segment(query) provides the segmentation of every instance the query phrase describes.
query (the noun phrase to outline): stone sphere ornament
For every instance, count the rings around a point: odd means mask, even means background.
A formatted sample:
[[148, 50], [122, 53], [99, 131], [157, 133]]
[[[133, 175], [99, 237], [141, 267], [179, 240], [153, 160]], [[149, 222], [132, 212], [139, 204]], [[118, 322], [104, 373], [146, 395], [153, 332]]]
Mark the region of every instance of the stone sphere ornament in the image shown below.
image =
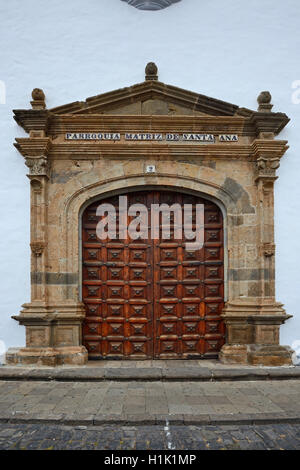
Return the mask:
[[257, 101], [259, 105], [258, 110], [260, 112], [271, 112], [273, 106], [271, 103], [272, 97], [270, 92], [268, 91], [262, 91], [259, 96], [258, 95]]
[[267, 104], [271, 103], [272, 97], [269, 91], [264, 91], [262, 92], [261, 92], [257, 99], [258, 103], [261, 104]]
[[33, 88], [32, 95], [32, 99], [35, 100], [45, 100], [45, 95], [42, 89], [36, 88], [34, 90]]
[[32, 92], [32, 100], [31, 102], [32, 108], [37, 110], [46, 108], [45, 99], [45, 95], [43, 90], [39, 88], [35, 88]]
[[121, 1], [125, 1], [130, 5], [138, 9], [151, 11], [160, 10], [168, 7], [182, 0], [123, 0]]
[[145, 72], [145, 79], [148, 80], [158, 80], [158, 68], [154, 62], [150, 62], [146, 65]]

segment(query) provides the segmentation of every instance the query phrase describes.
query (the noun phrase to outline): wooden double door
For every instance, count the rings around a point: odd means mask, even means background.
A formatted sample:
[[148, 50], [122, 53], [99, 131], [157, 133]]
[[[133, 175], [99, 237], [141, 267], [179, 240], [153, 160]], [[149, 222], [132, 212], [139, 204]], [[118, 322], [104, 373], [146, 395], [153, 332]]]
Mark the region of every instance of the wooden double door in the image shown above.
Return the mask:
[[[97, 237], [96, 228], [100, 218], [96, 214], [97, 206], [104, 203], [113, 205], [116, 210], [116, 225], [118, 230], [120, 220], [119, 205], [119, 195], [93, 203], [85, 210], [82, 221], [83, 259], [83, 301], [86, 307], [86, 317], [83, 328], [83, 343], [87, 348], [90, 359], [166, 359], [211, 358], [216, 357], [224, 342], [224, 325], [220, 315], [224, 304], [223, 221], [221, 210], [212, 202], [192, 195], [166, 191], [142, 191], [126, 194], [129, 206], [139, 203], [147, 207], [150, 219], [151, 204], [193, 204], [193, 216], [192, 225], [195, 226], [195, 204], [204, 204], [204, 247], [196, 251], [186, 249], [184, 236], [180, 239], [175, 239], [174, 224], [174, 215], [170, 213], [171, 235], [170, 239], [159, 238], [153, 241], [149, 230], [149, 236], [134, 240], [130, 238], [101, 240]], [[128, 222], [135, 218], [128, 216]]]

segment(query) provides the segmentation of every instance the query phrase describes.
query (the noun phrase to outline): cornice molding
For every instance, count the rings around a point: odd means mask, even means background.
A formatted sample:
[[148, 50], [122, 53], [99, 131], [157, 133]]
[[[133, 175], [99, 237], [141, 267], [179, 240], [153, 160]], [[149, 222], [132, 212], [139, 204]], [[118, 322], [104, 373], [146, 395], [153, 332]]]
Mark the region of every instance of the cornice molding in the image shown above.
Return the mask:
[[252, 150], [251, 154], [254, 159], [257, 160], [260, 158], [267, 159], [281, 159], [289, 148], [287, 140], [268, 140], [256, 139], [252, 144]]
[[[173, 156], [189, 158], [196, 157], [209, 159], [218, 158], [247, 158], [251, 161], [256, 161], [259, 159], [281, 159], [288, 149], [287, 141], [283, 140], [267, 140], [257, 139], [248, 145], [240, 143], [235, 144], [227, 143], [202, 144], [198, 145], [186, 143], [148, 142], [129, 142], [123, 141], [119, 142], [85, 141], [72, 141], [56, 142], [48, 137], [43, 138], [17, 138], [15, 145], [21, 154], [26, 158], [37, 158], [48, 157], [51, 159], [93, 159], [103, 157], [116, 157], [125, 158], [133, 157], [155, 157], [156, 155], [167, 156]], [[187, 129], [191, 129], [188, 123], [186, 123]], [[155, 132], [155, 125], [150, 128]], [[156, 124], [159, 126], [159, 119]]]
[[250, 118], [249, 122], [254, 125], [255, 129], [256, 129], [257, 133], [272, 133], [278, 135], [281, 131], [288, 123], [290, 120], [285, 113], [273, 113], [269, 112], [267, 113], [257, 112], [253, 112]]
[[53, 144], [49, 156], [50, 159], [57, 159], [86, 160], [105, 158], [124, 159], [128, 159], [170, 158], [181, 158], [185, 161], [195, 158], [200, 159], [212, 160], [221, 159], [249, 159], [252, 147], [248, 145], [228, 145], [220, 144], [196, 145], [180, 144], [172, 145], [164, 143], [163, 144], [153, 143], [150, 144], [140, 143], [129, 144], [123, 143], [116, 145], [113, 143], [90, 142], [79, 145], [75, 142], [70, 143]]
[[38, 157], [47, 156], [49, 152], [51, 145], [51, 139], [48, 137], [44, 138], [16, 138], [15, 146], [18, 150], [25, 158]]
[[46, 134], [47, 132], [51, 116], [51, 113], [47, 110], [35, 110], [29, 109], [31, 110], [14, 110], [14, 118], [17, 123], [28, 133], [32, 130], [39, 131], [44, 131]]
[[[95, 115], [71, 115], [55, 116], [51, 122], [48, 132], [55, 136], [69, 132], [118, 132], [122, 133], [129, 132], [158, 132], [162, 133], [167, 132], [204, 132], [211, 133], [216, 132], [224, 133], [241, 134], [245, 133], [247, 125], [247, 120], [242, 117], [234, 117], [230, 118], [226, 116], [222, 117], [204, 116], [166, 116], [162, 115], [158, 116], [142, 115]], [[249, 126], [247, 131], [251, 133]]]
[[[114, 126], [115, 131], [141, 129], [141, 126], [156, 126], [157, 131], [162, 132], [175, 126], [194, 125], [204, 126], [205, 130], [212, 132], [226, 124], [230, 130], [237, 133], [242, 131], [244, 135], [258, 136], [262, 134], [276, 135], [289, 123], [289, 118], [283, 113], [278, 113], [255, 111], [244, 108], [240, 108], [236, 105], [160, 82], [153, 79], [125, 88], [87, 98], [85, 102], [75, 102], [47, 110], [43, 109], [14, 110], [14, 118], [28, 133], [32, 131], [45, 133], [44, 135], [60, 133], [74, 130], [85, 131], [100, 130], [109, 131], [108, 125]], [[156, 114], [154, 109], [153, 114], [146, 108], [149, 114], [144, 113], [142, 103], [149, 100], [159, 100], [166, 104], [165, 114]], [[140, 110], [137, 106], [134, 111], [128, 111], [128, 106], [137, 103], [141, 103]], [[186, 127], [182, 130], [193, 130]], [[188, 114], [183, 114], [186, 109]], [[103, 128], [99, 127], [102, 122]], [[146, 130], [150, 132], [150, 127]], [[199, 128], [194, 131], [199, 132]]]

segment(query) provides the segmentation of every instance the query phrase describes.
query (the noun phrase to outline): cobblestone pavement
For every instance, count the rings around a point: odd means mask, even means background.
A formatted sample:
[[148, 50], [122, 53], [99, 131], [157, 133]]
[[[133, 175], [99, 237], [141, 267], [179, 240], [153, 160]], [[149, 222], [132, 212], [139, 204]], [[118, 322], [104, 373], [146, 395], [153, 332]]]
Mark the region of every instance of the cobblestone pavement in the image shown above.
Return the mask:
[[70, 382], [0, 381], [0, 421], [11, 420], [24, 420], [29, 423], [35, 420], [47, 420], [55, 425], [58, 420], [62, 424], [110, 424], [114, 422], [126, 424], [163, 424], [167, 417], [172, 424], [227, 424], [226, 418], [238, 419], [234, 424], [252, 424], [258, 422], [253, 418], [262, 418], [300, 420], [300, 380], [284, 381], [225, 382], [117, 382], [113, 381], [97, 382]]
[[139, 450], [300, 450], [300, 425], [279, 424], [275, 425], [260, 425], [220, 426], [171, 426], [167, 428], [162, 426], [143, 426], [127, 427], [123, 426], [81, 427], [75, 427], [44, 425], [4, 424], [0, 425], [0, 450]]

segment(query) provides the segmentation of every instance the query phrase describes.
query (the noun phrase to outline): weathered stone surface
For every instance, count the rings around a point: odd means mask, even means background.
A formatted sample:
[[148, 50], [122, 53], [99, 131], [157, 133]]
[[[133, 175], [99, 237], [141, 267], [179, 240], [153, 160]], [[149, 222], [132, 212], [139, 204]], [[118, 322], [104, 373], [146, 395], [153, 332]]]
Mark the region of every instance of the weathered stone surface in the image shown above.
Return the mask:
[[248, 360], [247, 352], [247, 348], [246, 345], [231, 344], [227, 344], [225, 345], [224, 345], [220, 353], [219, 358], [223, 364], [247, 364]]
[[[224, 382], [220, 383], [187, 381], [183, 382], [146, 382], [138, 387], [131, 386], [126, 382], [103, 382], [86, 384], [79, 382], [47, 382], [0, 381], [0, 422], [21, 423], [44, 423], [75, 426], [83, 426], [111, 424], [119, 425], [154, 424], [170, 427], [182, 424], [190, 425], [192, 424], [231, 425], [259, 423], [300, 423], [300, 405], [298, 400], [300, 380], [252, 381]], [[144, 395], [149, 402], [148, 410], [143, 412], [138, 408], [133, 408], [131, 413], [127, 412], [129, 403], [140, 403]], [[197, 404], [198, 397], [206, 398], [207, 403]], [[138, 385], [134, 381], [131, 385]], [[163, 410], [158, 412], [159, 406]]]
[[255, 208], [250, 205], [250, 199], [249, 195], [240, 183], [233, 179], [229, 177], [227, 177], [221, 188], [224, 191], [229, 192], [232, 196], [236, 204], [238, 204], [241, 212], [243, 214], [255, 213]]
[[291, 365], [292, 361], [292, 352], [291, 348], [282, 346], [267, 346], [251, 345], [249, 348], [248, 359], [249, 363], [253, 365], [276, 366]]
[[162, 378], [162, 373], [161, 369], [157, 369], [153, 367], [149, 369], [144, 368], [132, 369], [112, 369], [106, 370], [105, 375], [106, 380], [128, 380], [128, 379], [132, 380], [133, 378], [136, 380], [156, 380]]
[[268, 374], [271, 379], [283, 379], [283, 380], [287, 377], [289, 377], [300, 378], [300, 367], [289, 367], [287, 368], [276, 368], [268, 369]]
[[[150, 363], [148, 367], [140, 367], [143, 362], [136, 362], [131, 361], [126, 364], [115, 364], [115, 361], [106, 361], [102, 366], [68, 367], [70, 366], [56, 367], [38, 367], [17, 365], [13, 367], [7, 366], [0, 367], [0, 381], [8, 380], [29, 382], [34, 381], [83, 382], [105, 382], [106, 384], [112, 381], [117, 382], [122, 381], [130, 383], [130, 387], [143, 390], [144, 384], [148, 382], [162, 381], [167, 382], [194, 382], [245, 381], [274, 379], [293, 380], [300, 378], [300, 367], [271, 368], [256, 366], [229, 366], [221, 364], [216, 361], [209, 367], [199, 366], [198, 360], [194, 362], [187, 360], [170, 367], [167, 360], [166, 365], [162, 365], [158, 368], [153, 367]], [[189, 366], [192, 362], [193, 367]]]
[[47, 366], [51, 367], [59, 365], [84, 365], [87, 361], [88, 358], [86, 349], [82, 346], [77, 347], [73, 346], [72, 347], [52, 348], [22, 348], [11, 351], [9, 350], [6, 357], [7, 364], [22, 365], [30, 365], [34, 364], [38, 366]]
[[201, 367], [188, 367], [188, 365], [183, 368], [170, 368], [172, 369], [167, 368], [162, 370], [162, 377], [168, 380], [189, 380], [193, 379], [200, 380], [211, 380], [211, 371], [209, 368]]
[[236, 369], [226, 369], [224, 370], [220, 369], [216, 369], [212, 371], [212, 380], [219, 380], [223, 381], [232, 380], [262, 380], [266, 379], [270, 376], [267, 371], [263, 369], [255, 368], [255, 371], [248, 368], [243, 369], [239, 369], [235, 368]]

